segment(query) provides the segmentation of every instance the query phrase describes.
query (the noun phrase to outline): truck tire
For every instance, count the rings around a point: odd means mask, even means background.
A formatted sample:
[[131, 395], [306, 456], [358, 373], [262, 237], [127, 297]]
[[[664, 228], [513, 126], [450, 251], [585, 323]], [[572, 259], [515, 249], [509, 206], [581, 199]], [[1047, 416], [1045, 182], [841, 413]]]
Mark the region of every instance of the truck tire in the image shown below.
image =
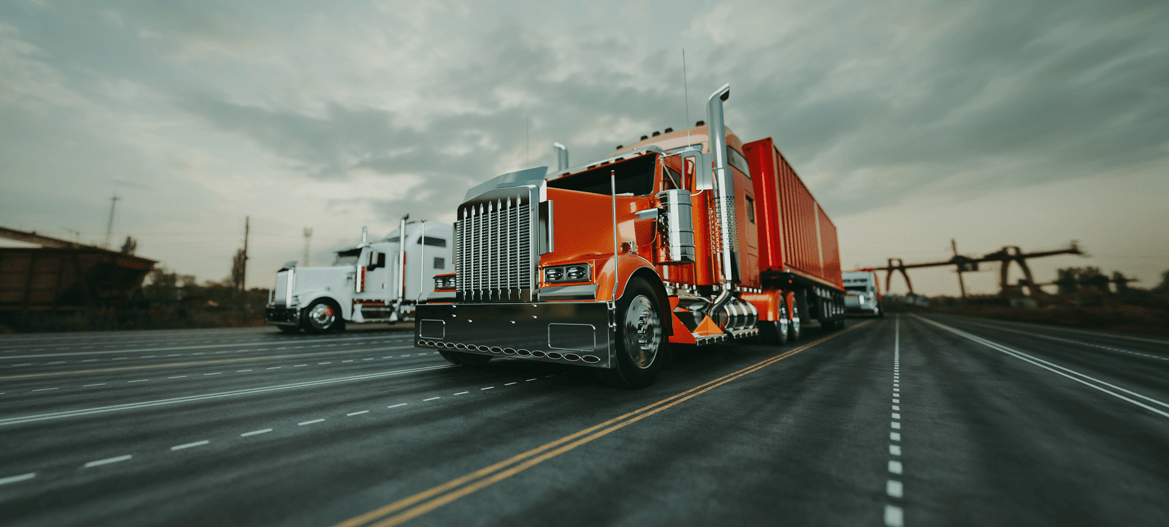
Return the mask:
[[654, 290], [643, 279], [633, 278], [626, 288], [625, 293], [617, 303], [616, 364], [612, 364], [609, 369], [600, 371], [598, 375], [601, 381], [611, 386], [629, 389], [646, 387], [653, 383], [662, 364], [666, 362], [670, 351], [664, 328], [665, 323]]
[[344, 321], [339, 315], [339, 307], [332, 302], [326, 299], [318, 299], [311, 303], [303, 313], [302, 325], [307, 332], [316, 334], [334, 331], [344, 330]]
[[787, 313], [786, 306], [781, 303], [778, 315], [778, 321], [760, 321], [760, 331], [764, 343], [771, 345], [785, 345], [789, 339], [790, 323], [790, 319]]
[[800, 339], [801, 331], [801, 321], [798, 305], [793, 308], [789, 326], [789, 341], [795, 342]]
[[292, 334], [296, 333], [301, 329], [297, 326], [278, 325], [280, 326], [275, 326], [282, 332], [288, 334]]
[[449, 362], [456, 365], [472, 367], [482, 366], [491, 360], [491, 356], [480, 355], [465, 353], [441, 350], [440, 355]]

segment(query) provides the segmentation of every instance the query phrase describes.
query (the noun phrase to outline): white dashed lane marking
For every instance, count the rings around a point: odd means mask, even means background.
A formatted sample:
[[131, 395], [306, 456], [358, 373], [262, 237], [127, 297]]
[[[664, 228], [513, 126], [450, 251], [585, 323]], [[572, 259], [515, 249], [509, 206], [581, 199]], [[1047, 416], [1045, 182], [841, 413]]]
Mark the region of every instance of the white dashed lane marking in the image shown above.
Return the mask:
[[352, 416], [364, 414], [369, 413], [368, 409], [363, 411], [354, 412], [346, 414], [346, 416]]
[[422, 400], [425, 402], [436, 400], [442, 398], [439, 396], [435, 396], [437, 397], [434, 397]]
[[203, 440], [199, 441], [180, 445], [170, 447], [172, 451], [181, 450], [185, 449], [204, 445], [209, 444], [209, 440]]
[[0, 478], [0, 485], [18, 482], [27, 480], [32, 479], [36, 476], [36, 472], [13, 476]]
[[241, 437], [245, 437], [262, 434], [272, 432], [272, 429], [268, 429], [258, 430], [244, 433], [240, 434]]
[[298, 423], [298, 426], [302, 426], [321, 422], [325, 421], [326, 420], [322, 418], [320, 419], [312, 420]]
[[128, 460], [132, 458], [132, 455], [125, 455], [121, 456], [88, 462], [84, 465], [85, 468], [89, 468], [98, 466], [120, 462]]
[[[899, 347], [899, 314], [895, 320], [893, 379], [892, 417], [891, 428], [895, 430], [901, 430], [901, 409], [900, 404], [899, 373], [900, 352]], [[886, 527], [904, 527], [904, 509], [896, 503], [886, 502], [884, 513], [884, 519]], [[901, 500], [904, 496], [903, 483], [898, 479], [888, 479], [886, 483], [886, 493], [889, 499]], [[888, 473], [899, 477], [903, 472], [903, 465], [900, 460], [890, 459], [887, 466]], [[889, 444], [889, 455], [900, 457], [902, 453], [902, 448], [900, 444]], [[893, 430], [890, 434], [890, 441], [900, 443], [902, 437], [900, 432]]]

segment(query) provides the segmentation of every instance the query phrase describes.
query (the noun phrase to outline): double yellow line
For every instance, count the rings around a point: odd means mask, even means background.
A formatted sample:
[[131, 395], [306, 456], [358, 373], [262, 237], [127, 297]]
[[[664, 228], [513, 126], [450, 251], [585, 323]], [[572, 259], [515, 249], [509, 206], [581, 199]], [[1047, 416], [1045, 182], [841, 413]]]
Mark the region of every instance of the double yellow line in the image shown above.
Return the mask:
[[[340, 523], [334, 527], [389, 527], [399, 525], [428, 512], [530, 468], [542, 462], [574, 449], [629, 425], [796, 354], [840, 335], [843, 331], [822, 338], [691, 389], [533, 449], [508, 459]], [[851, 327], [847, 331], [867, 325], [870, 321]]]

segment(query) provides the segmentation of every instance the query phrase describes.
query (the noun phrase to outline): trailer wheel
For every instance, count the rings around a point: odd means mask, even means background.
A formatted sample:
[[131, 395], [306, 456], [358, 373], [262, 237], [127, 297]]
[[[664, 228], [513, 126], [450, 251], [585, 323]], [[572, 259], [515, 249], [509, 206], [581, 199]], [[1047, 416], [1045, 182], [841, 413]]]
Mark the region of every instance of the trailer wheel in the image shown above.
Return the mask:
[[789, 326], [789, 340], [794, 342], [799, 340], [801, 333], [801, 328], [799, 308], [798, 305], [793, 307], [792, 313]]
[[648, 386], [654, 382], [662, 363], [666, 362], [669, 351], [668, 341], [665, 335], [663, 317], [653, 289], [642, 279], [635, 278], [628, 284], [624, 295], [617, 303], [617, 363], [598, 373], [600, 380], [609, 385], [622, 388], [640, 388]]
[[781, 301], [777, 321], [760, 321], [761, 333], [764, 343], [772, 345], [783, 345], [788, 342], [791, 322], [787, 312], [786, 305]]
[[442, 350], [439, 352], [442, 357], [453, 364], [462, 366], [475, 367], [484, 365], [493, 358], [490, 356], [480, 355]]
[[304, 312], [303, 324], [305, 331], [311, 333], [322, 333], [341, 330], [344, 328], [344, 320], [340, 317], [339, 308], [327, 299], [318, 299], [309, 305], [309, 306]]

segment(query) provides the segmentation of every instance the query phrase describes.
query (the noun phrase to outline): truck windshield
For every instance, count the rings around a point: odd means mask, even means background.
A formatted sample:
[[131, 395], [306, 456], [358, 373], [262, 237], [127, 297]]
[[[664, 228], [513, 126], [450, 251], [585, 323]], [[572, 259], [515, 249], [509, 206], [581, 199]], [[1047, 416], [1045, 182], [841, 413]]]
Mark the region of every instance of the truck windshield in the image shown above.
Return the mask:
[[868, 286], [845, 286], [845, 290], [850, 291], [855, 291], [864, 292], [868, 290]]
[[653, 193], [656, 155], [644, 155], [629, 160], [596, 167], [590, 170], [547, 182], [549, 187], [607, 195], [611, 194], [610, 172], [615, 170], [616, 182], [616, 193], [643, 196]]
[[341, 265], [353, 265], [357, 263], [361, 253], [361, 249], [350, 249], [352, 250], [340, 251], [338, 252], [333, 263], [334, 266]]

